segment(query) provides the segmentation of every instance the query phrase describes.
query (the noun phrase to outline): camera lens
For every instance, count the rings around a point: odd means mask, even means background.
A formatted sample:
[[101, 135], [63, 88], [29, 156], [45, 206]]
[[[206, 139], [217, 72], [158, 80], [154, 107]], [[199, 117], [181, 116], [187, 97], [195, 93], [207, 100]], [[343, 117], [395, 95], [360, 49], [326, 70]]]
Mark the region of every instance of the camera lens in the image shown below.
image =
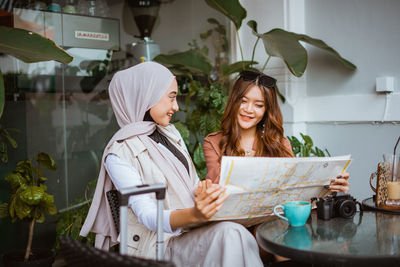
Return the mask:
[[340, 216], [347, 219], [352, 218], [353, 218], [356, 212], [356, 206], [352, 200], [344, 200], [339, 204], [338, 211]]

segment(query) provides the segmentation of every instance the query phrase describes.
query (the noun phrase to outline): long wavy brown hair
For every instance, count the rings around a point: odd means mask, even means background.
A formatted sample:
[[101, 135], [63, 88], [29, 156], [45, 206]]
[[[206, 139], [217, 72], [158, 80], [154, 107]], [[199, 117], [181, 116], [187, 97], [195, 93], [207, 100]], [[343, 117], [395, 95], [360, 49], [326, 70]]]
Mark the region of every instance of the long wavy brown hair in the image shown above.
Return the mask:
[[[223, 135], [219, 145], [221, 151], [221, 155], [236, 156], [244, 156], [245, 152], [240, 145], [241, 130], [238, 121], [238, 114], [242, 99], [250, 88], [255, 85], [259, 87], [262, 91], [264, 96], [264, 102], [266, 110], [263, 119], [257, 124], [256, 133], [256, 148], [255, 156], [282, 157], [292, 157], [293, 153], [284, 144], [285, 139], [284, 135], [282, 114], [278, 103], [277, 94], [275, 88], [271, 88], [260, 85], [257, 78], [255, 81], [247, 81], [240, 77], [235, 83], [229, 95], [226, 108], [222, 120], [221, 130]], [[263, 124], [266, 126], [263, 134]]]

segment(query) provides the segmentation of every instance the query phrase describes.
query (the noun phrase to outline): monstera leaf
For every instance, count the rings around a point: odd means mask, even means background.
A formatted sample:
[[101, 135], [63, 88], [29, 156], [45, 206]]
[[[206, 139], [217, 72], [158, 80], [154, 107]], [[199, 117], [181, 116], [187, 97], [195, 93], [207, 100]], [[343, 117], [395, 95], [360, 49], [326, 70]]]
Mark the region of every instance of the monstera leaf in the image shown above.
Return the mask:
[[208, 59], [199, 53], [193, 50], [188, 50], [188, 51], [167, 55], [162, 54], [155, 57], [153, 60], [162, 64], [173, 65], [186, 69], [193, 73], [201, 73], [209, 75], [211, 71], [212, 67]]
[[266, 53], [271, 56], [281, 58], [285, 63], [287, 67], [291, 72], [291, 73], [297, 77], [301, 77], [304, 73], [306, 69], [308, 61], [308, 55], [306, 50], [302, 44], [298, 41], [303, 41], [320, 48], [328, 52], [334, 56], [339, 60], [347, 67], [351, 69], [356, 69], [356, 66], [347, 60], [341, 57], [339, 53], [320, 39], [316, 39], [306, 35], [286, 31], [282, 29], [276, 28], [264, 34], [259, 34], [257, 31], [257, 23], [254, 21], [249, 21], [247, 24], [252, 30], [255, 35], [263, 41]]
[[205, 0], [206, 3], [211, 7], [220, 12], [226, 16], [234, 23], [237, 30], [240, 28], [243, 20], [247, 15], [247, 11], [243, 8], [239, 2], [239, 0]]

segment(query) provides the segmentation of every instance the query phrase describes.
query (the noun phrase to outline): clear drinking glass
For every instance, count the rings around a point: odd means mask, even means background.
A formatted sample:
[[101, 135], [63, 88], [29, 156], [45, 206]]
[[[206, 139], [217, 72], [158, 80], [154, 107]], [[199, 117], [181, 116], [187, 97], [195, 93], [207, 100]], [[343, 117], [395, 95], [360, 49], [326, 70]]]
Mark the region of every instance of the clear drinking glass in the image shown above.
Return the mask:
[[386, 154], [384, 154], [383, 157], [385, 162], [388, 162], [390, 165], [390, 177], [387, 184], [388, 196], [388, 198], [386, 202], [387, 205], [400, 205], [400, 160], [399, 162], [400, 155]]

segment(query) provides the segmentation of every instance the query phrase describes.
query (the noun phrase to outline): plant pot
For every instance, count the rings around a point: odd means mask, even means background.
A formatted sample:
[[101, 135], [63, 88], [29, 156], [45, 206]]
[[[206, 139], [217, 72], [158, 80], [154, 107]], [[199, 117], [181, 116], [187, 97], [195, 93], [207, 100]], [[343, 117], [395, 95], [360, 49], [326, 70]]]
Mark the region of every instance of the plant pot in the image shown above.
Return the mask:
[[54, 260], [54, 253], [49, 249], [32, 249], [30, 259], [25, 263], [24, 260], [25, 250], [12, 251], [4, 254], [3, 258], [3, 262], [5, 267], [42, 267], [51, 267]]

